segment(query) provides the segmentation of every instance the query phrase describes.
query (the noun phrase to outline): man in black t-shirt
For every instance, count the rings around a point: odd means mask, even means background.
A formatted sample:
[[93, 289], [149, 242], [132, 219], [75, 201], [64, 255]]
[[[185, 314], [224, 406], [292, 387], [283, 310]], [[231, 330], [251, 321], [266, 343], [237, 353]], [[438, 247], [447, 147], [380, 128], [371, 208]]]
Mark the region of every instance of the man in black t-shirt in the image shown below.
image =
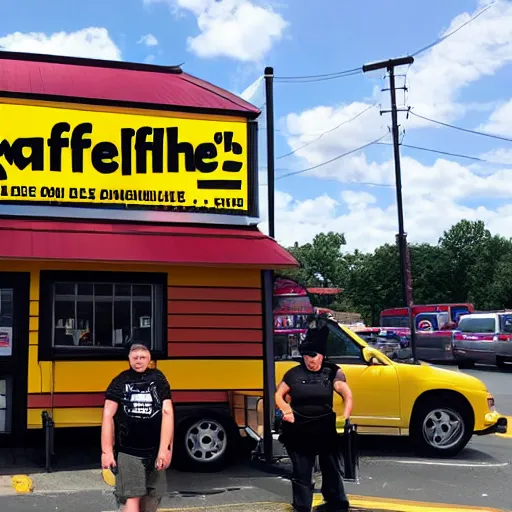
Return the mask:
[[171, 463], [174, 432], [174, 417], [170, 385], [163, 373], [158, 370], [149, 368], [151, 356], [147, 347], [141, 344], [133, 344], [130, 349], [129, 358], [130, 368], [113, 379], [106, 392], [101, 435], [102, 453], [102, 469], [112, 469], [116, 474], [116, 495], [120, 503], [125, 505], [124, 512], [155, 512], [166, 490], [166, 470]]

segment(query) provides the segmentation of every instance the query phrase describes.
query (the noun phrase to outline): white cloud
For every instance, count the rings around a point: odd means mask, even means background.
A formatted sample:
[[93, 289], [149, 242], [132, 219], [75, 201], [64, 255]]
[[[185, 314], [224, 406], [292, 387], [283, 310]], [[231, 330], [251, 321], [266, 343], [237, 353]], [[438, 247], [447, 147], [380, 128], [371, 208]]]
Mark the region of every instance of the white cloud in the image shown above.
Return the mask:
[[[409, 157], [403, 157], [402, 162], [403, 192], [405, 227], [410, 242], [436, 242], [443, 231], [462, 219], [483, 220], [493, 232], [512, 237], [512, 205], [502, 205], [512, 194], [512, 169], [501, 169], [491, 175], [485, 176], [477, 175], [468, 167], [443, 159], [436, 160], [433, 165], [425, 165]], [[346, 233], [348, 250], [358, 249], [369, 252], [383, 243], [394, 243], [397, 226], [395, 191], [392, 187], [383, 199], [378, 200], [376, 196], [365, 191], [352, 190], [353, 186], [347, 184], [337, 197], [330, 187], [330, 193], [300, 201], [287, 192], [281, 192], [284, 182], [277, 182], [276, 201], [276, 237], [283, 245], [291, 245], [296, 241], [303, 243], [311, 240], [316, 233], [331, 230]], [[394, 178], [393, 161], [380, 164], [373, 163], [368, 166], [368, 173], [374, 172], [373, 168], [379, 168], [384, 180], [391, 182]], [[262, 222], [261, 228], [267, 231], [267, 187], [260, 187], [260, 198]], [[471, 207], [463, 203], [470, 199], [474, 201], [484, 197], [494, 197], [495, 210], [481, 206]]]
[[[418, 57], [408, 73], [409, 91], [408, 103], [420, 114], [440, 120], [450, 121], [462, 115], [467, 107], [459, 102], [459, 94], [461, 90], [485, 76], [491, 76], [512, 60], [512, 3], [504, 0], [498, 0], [491, 8], [474, 21], [423, 55]], [[472, 14], [462, 13], [453, 19], [449, 26], [441, 35], [451, 32], [469, 19]], [[421, 119], [411, 117], [408, 127], [426, 124]]]
[[72, 32], [58, 32], [48, 35], [44, 33], [40, 32], [23, 33], [19, 32], [12, 33], [0, 38], [0, 47], [5, 50], [12, 51], [32, 53], [40, 53], [56, 55], [103, 59], [112, 60], [121, 60], [121, 51], [110, 37], [107, 29], [99, 27], [91, 27]]
[[203, 58], [227, 57], [245, 62], [260, 62], [270, 50], [273, 43], [280, 40], [288, 24], [281, 15], [268, 6], [264, 7], [257, 4], [250, 0], [143, 0], [145, 5], [160, 3], [167, 3], [175, 13], [177, 8], [189, 11], [196, 16], [200, 34], [188, 38], [187, 42], [189, 50]]
[[366, 208], [366, 207], [377, 202], [377, 200], [375, 196], [366, 192], [357, 192], [350, 190], [344, 190], [341, 195], [342, 199], [346, 204], [348, 206], [349, 210], [354, 211]]
[[512, 148], [499, 148], [490, 151], [481, 155], [479, 157], [490, 162], [498, 163], [503, 164], [508, 164], [512, 165]]
[[512, 137], [512, 97], [509, 101], [496, 108], [491, 114], [487, 123], [479, 128], [493, 134], [508, 137]]
[[[394, 166], [390, 147], [381, 146], [371, 152], [360, 151], [307, 172], [305, 176], [322, 180], [334, 180], [342, 184], [338, 192], [330, 185], [328, 195], [299, 201], [288, 195], [286, 201], [276, 202], [276, 230], [278, 240], [287, 245], [296, 241], [307, 242], [319, 231], [333, 230], [346, 233], [349, 249], [371, 250], [383, 243], [394, 243], [397, 227], [396, 200], [394, 185]], [[474, 102], [467, 104], [461, 103], [460, 94], [464, 89], [484, 77], [492, 75], [512, 61], [512, 3], [499, 0], [487, 12], [442, 43], [418, 57], [408, 73], [409, 96], [408, 103], [420, 114], [449, 122], [469, 112], [482, 115], [492, 111], [484, 130], [508, 136], [512, 135], [512, 100], [504, 104]], [[484, 220], [492, 231], [512, 237], [512, 206], [503, 206], [512, 195], [512, 169], [500, 164], [512, 163], [512, 150], [499, 147], [480, 156], [496, 165], [464, 165], [442, 158], [427, 166], [408, 156], [402, 156], [402, 178], [405, 222], [410, 242], [436, 242], [444, 230], [463, 218]], [[363, 101], [331, 106], [322, 104], [297, 113], [291, 113], [281, 120], [281, 130], [293, 155], [278, 161], [278, 167], [302, 168], [313, 167], [370, 142], [385, 133], [390, 122], [388, 115], [380, 116], [378, 106], [347, 123], [372, 103]], [[314, 204], [322, 215], [298, 221], [305, 205]], [[379, 192], [378, 196], [360, 190], [353, 182], [370, 183], [391, 187], [366, 189]], [[451, 31], [469, 19], [470, 14], [465, 13], [454, 18], [443, 34]], [[411, 115], [406, 125], [408, 131], [421, 126], [436, 127]], [[388, 92], [383, 96], [374, 90], [374, 100], [387, 108]], [[284, 179], [276, 183], [279, 191], [286, 186]], [[490, 204], [490, 207], [474, 206], [480, 203]]]
[[157, 39], [153, 34], [149, 33], [149, 34], [144, 35], [138, 40], [137, 44], [144, 44], [149, 47], [156, 46], [159, 44]]

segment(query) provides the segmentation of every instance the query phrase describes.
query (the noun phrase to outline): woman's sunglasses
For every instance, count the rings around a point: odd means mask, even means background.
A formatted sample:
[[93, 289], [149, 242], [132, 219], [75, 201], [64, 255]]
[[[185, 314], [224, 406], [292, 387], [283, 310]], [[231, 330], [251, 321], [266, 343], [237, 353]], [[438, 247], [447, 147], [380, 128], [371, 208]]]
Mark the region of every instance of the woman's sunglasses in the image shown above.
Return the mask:
[[317, 352], [309, 351], [305, 351], [307, 352], [303, 352], [303, 356], [308, 356], [313, 358], [317, 356], [318, 354]]

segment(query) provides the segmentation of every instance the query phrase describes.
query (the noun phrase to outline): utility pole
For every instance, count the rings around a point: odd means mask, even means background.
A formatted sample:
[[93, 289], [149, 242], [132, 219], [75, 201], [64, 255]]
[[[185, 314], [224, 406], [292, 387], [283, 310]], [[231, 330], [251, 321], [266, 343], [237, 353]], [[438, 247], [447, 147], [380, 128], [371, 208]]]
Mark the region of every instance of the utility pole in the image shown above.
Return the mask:
[[409, 56], [400, 58], [363, 65], [363, 72], [368, 72], [383, 69], [388, 71], [390, 83], [389, 89], [390, 91], [391, 107], [391, 111], [381, 111], [381, 114], [391, 112], [395, 170], [396, 190], [398, 218], [398, 233], [397, 238], [399, 251], [402, 289], [402, 296], [405, 304], [409, 309], [409, 323], [411, 334], [411, 350], [413, 359], [416, 363], [416, 347], [415, 324], [412, 312], [412, 308], [413, 302], [409, 255], [407, 241], [407, 237], [404, 228], [400, 158], [399, 141], [398, 112], [396, 101], [395, 67], [406, 65], [410, 65], [414, 62], [414, 58]]
[[[264, 335], [264, 355], [263, 380], [264, 384], [263, 395], [263, 449], [265, 461], [270, 464], [273, 459], [273, 437], [272, 428], [275, 412], [275, 404], [274, 395], [276, 387], [275, 376], [273, 302], [274, 274], [272, 270], [266, 270], [262, 272], [264, 304], [264, 320], [265, 324]], [[266, 108], [267, 160], [268, 213], [268, 222], [269, 236], [275, 239], [275, 208], [274, 204], [275, 186], [274, 153], [274, 112], [273, 91], [274, 71], [272, 67], [266, 67], [264, 72], [265, 80]]]

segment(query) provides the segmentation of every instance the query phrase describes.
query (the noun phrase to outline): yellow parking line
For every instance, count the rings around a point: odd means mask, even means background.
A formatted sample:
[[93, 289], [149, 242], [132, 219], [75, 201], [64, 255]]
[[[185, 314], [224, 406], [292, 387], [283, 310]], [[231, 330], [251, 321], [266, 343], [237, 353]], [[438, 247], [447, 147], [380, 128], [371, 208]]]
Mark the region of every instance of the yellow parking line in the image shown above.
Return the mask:
[[[357, 507], [374, 510], [376, 512], [467, 512], [471, 511], [478, 512], [506, 512], [506, 511], [493, 508], [443, 504], [439, 503], [422, 502], [403, 500], [378, 498], [350, 495], [349, 499], [352, 507]], [[322, 502], [320, 498], [315, 504], [316, 506]]]
[[508, 423], [507, 432], [504, 434], [495, 434], [498, 436], [504, 438], [512, 438], [512, 416], [507, 416]]
[[[240, 509], [243, 507], [257, 507], [261, 509], [263, 507], [269, 507], [269, 510], [277, 512], [284, 511], [288, 512], [292, 510], [290, 505], [277, 502], [249, 502], [247, 503], [242, 503], [221, 505], [217, 505], [198, 507], [172, 508], [158, 509], [158, 512], [194, 512], [218, 510], [233, 510]], [[240, 512], [244, 512], [241, 509]]]
[[[477, 512], [508, 512], [506, 511], [493, 508], [442, 504], [426, 502], [420, 502], [349, 495], [351, 507], [354, 507], [354, 512], [360, 508], [377, 512], [468, 512], [472, 511]], [[253, 508], [268, 510], [272, 512], [291, 512], [291, 507], [289, 504], [274, 502], [253, 502], [251, 503], [243, 503], [197, 507], [173, 508], [159, 509], [159, 512], [195, 512], [220, 510], [244, 512], [249, 511]], [[319, 494], [315, 496], [313, 505], [318, 507], [322, 502], [322, 498]]]

